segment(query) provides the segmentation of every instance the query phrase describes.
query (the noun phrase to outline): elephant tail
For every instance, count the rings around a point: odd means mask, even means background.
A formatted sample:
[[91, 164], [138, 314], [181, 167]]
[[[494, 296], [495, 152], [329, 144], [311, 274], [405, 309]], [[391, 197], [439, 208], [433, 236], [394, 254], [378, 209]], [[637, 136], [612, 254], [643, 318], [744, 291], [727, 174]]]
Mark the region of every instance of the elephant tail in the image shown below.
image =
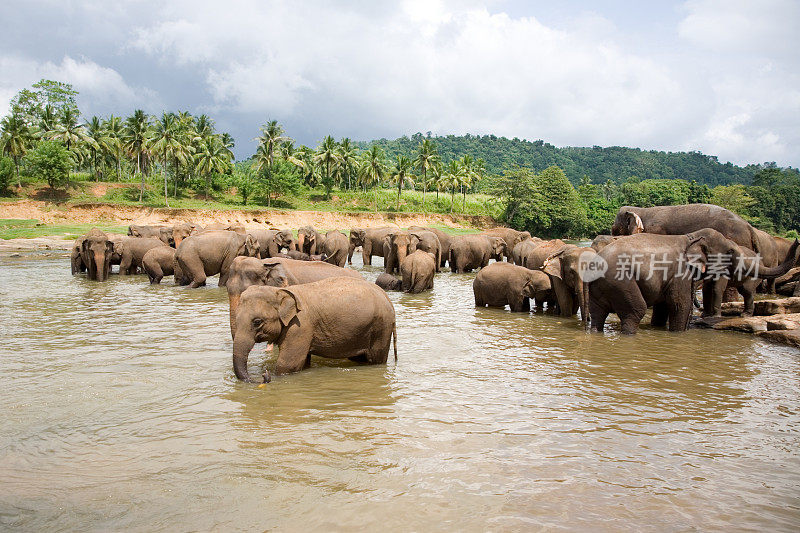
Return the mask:
[[398, 359], [397, 350], [397, 341], [396, 322], [393, 328], [393, 339], [394, 355], [395, 363]]

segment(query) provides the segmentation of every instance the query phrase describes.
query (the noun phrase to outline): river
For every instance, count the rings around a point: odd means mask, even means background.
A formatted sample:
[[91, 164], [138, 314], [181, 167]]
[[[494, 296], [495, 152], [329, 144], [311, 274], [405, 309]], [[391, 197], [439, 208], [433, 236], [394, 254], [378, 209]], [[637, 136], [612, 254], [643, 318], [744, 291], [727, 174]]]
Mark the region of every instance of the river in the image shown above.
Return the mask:
[[[209, 530], [300, 530], [463, 531], [552, 529], [589, 530], [798, 530], [800, 522], [800, 354], [796, 349], [768, 344], [750, 335], [702, 330], [674, 333], [644, 327], [636, 337], [620, 337], [613, 322], [604, 336], [584, 332], [577, 320], [473, 307], [470, 275], [438, 274], [433, 292], [419, 295], [390, 294], [398, 316], [399, 362], [376, 367], [314, 358], [312, 368], [260, 387], [237, 382], [232, 372], [227, 296], [213, 277], [202, 289], [148, 284], [146, 276], [118, 277], [101, 284], [70, 275], [67, 257], [0, 257], [0, 529], [178, 531]], [[250, 356], [251, 374], [271, 361], [260, 343]], [[359, 266], [371, 281], [380, 268]]]

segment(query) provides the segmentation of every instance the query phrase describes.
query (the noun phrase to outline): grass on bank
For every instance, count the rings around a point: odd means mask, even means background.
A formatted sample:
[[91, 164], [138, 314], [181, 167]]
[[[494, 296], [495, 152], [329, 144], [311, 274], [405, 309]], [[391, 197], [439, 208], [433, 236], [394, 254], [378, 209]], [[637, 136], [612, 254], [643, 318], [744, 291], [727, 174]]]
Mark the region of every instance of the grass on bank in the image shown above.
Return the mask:
[[61, 236], [65, 239], [73, 239], [84, 234], [92, 228], [98, 228], [105, 232], [126, 234], [128, 227], [109, 222], [70, 224], [44, 224], [34, 219], [0, 219], [0, 239], [29, 238], [52, 236]]

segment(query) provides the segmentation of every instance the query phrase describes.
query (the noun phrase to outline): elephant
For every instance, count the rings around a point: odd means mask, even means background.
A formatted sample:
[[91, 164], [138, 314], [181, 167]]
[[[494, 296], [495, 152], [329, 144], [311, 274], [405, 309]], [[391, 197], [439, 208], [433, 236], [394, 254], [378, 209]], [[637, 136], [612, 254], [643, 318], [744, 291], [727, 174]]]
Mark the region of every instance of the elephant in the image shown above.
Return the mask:
[[242, 224], [236, 223], [222, 223], [216, 222], [208, 225], [201, 231], [197, 233], [216, 231], [232, 231], [239, 234], [246, 234], [247, 232], [246, 228]]
[[256, 285], [266, 285], [280, 287], [309, 283], [333, 277], [351, 277], [357, 279], [364, 279], [359, 272], [318, 261], [313, 262], [279, 258], [259, 259], [245, 256], [235, 258], [230, 266], [228, 280], [226, 286], [229, 298], [231, 328], [232, 336], [234, 332], [234, 322], [239, 301], [241, 295], [248, 287]]
[[71, 252], [70, 259], [72, 276], [87, 271], [87, 266], [83, 261], [82, 256], [82, 246], [87, 236], [84, 235], [77, 238], [74, 242]]
[[186, 222], [180, 222], [173, 225], [171, 242], [167, 243], [176, 249], [184, 239], [189, 236], [194, 232], [198, 231], [202, 231], [202, 227]]
[[136, 238], [155, 238], [160, 240], [167, 245], [174, 243], [173, 230], [173, 226], [160, 226], [138, 225], [130, 225], [128, 229], [128, 236]]
[[[491, 228], [493, 229], [484, 230], [481, 234], [499, 237], [503, 239], [506, 245], [507, 254], [506, 255], [506, 259], [511, 260], [514, 248], [518, 243], [531, 238], [530, 232], [526, 231], [521, 232], [510, 228]], [[501, 258], [497, 260], [503, 260]]]
[[[310, 283], [281, 288], [266, 286], [251, 286], [242, 293], [236, 318], [233, 348], [233, 365], [236, 378], [246, 382], [251, 381], [247, 366], [249, 354], [256, 342], [273, 342], [277, 344], [279, 353], [275, 369], [277, 375], [299, 371], [310, 366], [310, 355], [339, 359], [347, 358], [374, 364], [385, 364], [394, 337], [394, 355], [397, 360], [397, 339], [395, 310], [384, 291], [372, 283], [352, 278], [330, 278]], [[270, 372], [265, 370], [264, 383], [271, 381]]]
[[603, 235], [597, 235], [593, 240], [590, 246], [595, 252], [599, 252], [606, 246], [614, 241], [619, 238], [619, 236]]
[[311, 255], [321, 253], [325, 238], [323, 235], [318, 232], [311, 226], [304, 226], [298, 229], [298, 250]]
[[439, 240], [435, 233], [427, 230], [409, 230], [410, 238], [409, 252], [413, 252], [418, 249], [432, 254], [435, 259], [435, 272], [441, 272], [441, 245]]
[[283, 230], [272, 229], [268, 230], [262, 229], [252, 229], [247, 231], [247, 234], [252, 236], [259, 243], [260, 257], [262, 258], [275, 257], [284, 247], [289, 251], [295, 250], [297, 246], [297, 242], [293, 234], [292, 230], [287, 229]]
[[523, 266], [533, 270], [541, 270], [545, 260], [551, 255], [561, 250], [568, 245], [559, 239], [553, 239], [555, 240], [542, 241], [532, 248], [525, 258], [523, 256]]
[[401, 230], [394, 230], [384, 237], [383, 244], [384, 263], [385, 263], [384, 271], [387, 273], [399, 272], [400, 265], [408, 254], [411, 241], [411, 237], [409, 232]]
[[643, 232], [648, 233], [670, 235], [683, 235], [706, 228], [712, 228], [737, 244], [758, 252], [762, 251], [759, 245], [763, 243], [763, 236], [759, 236], [753, 227], [738, 215], [722, 207], [709, 204], [687, 204], [681, 205], [643, 208], [624, 206], [620, 208], [611, 229], [613, 236], [630, 235]]
[[473, 283], [473, 291], [476, 307], [483, 307], [487, 305], [491, 307], [503, 307], [508, 304], [512, 312], [530, 311], [530, 303], [529, 299], [534, 298], [538, 304], [551, 298], [551, 285], [548, 276], [539, 271], [532, 270], [505, 262], [496, 262], [479, 271]]
[[107, 234], [96, 228], [93, 228], [85, 234], [81, 246], [81, 261], [87, 270], [87, 277], [91, 280], [104, 281], [108, 279], [110, 267], [111, 256], [113, 252], [114, 243], [109, 239]]
[[325, 261], [326, 257], [326, 254], [315, 255], [311, 255], [301, 252], [297, 250], [290, 250], [285, 253], [278, 253], [272, 257], [278, 257], [298, 260], [305, 261]]
[[260, 252], [257, 241], [248, 235], [222, 230], [224, 231], [207, 231], [184, 239], [176, 251], [175, 262], [175, 279], [176, 283], [194, 288], [205, 285], [206, 277], [220, 273], [219, 286], [223, 287], [227, 282], [230, 267], [234, 259], [238, 256], [256, 257]]
[[440, 246], [440, 269], [446, 265], [449, 258], [449, 254], [452, 236], [437, 228], [431, 227], [412, 226], [408, 228], [410, 232], [419, 231], [429, 231], [435, 234], [439, 240]]
[[402, 291], [402, 280], [398, 279], [394, 275], [383, 272], [377, 277], [375, 283], [385, 291]]
[[421, 250], [417, 250], [405, 256], [400, 265], [400, 271], [402, 279], [402, 291], [414, 294], [433, 289], [433, 282], [437, 265], [437, 261], [433, 254]]
[[147, 274], [151, 284], [159, 284], [165, 275], [170, 275], [174, 274], [174, 266], [176, 249], [168, 246], [153, 247], [145, 253], [141, 262], [142, 268]]
[[588, 285], [582, 277], [582, 272], [586, 272], [587, 265], [596, 257], [596, 252], [591, 248], [585, 248], [567, 244], [564, 248], [552, 254], [543, 262], [542, 271], [548, 276], [559, 307], [560, 316], [565, 317], [574, 316], [579, 308], [584, 325], [588, 325]]
[[348, 259], [348, 263], [352, 265], [352, 257], [356, 248], [362, 246], [362, 256], [364, 265], [371, 265], [371, 260], [372, 256], [384, 257], [383, 244], [383, 240], [390, 232], [397, 231], [396, 227], [387, 227], [369, 228], [365, 229], [361, 228], [351, 228], [349, 238]]
[[[683, 331], [687, 329], [691, 313], [695, 279], [710, 278], [714, 272], [724, 274], [728, 271], [713, 268], [715, 259], [724, 258], [729, 265], [736, 265], [744, 259], [745, 263], [750, 260], [740, 254], [740, 246], [713, 228], [706, 228], [684, 235], [670, 235], [643, 233], [622, 237], [608, 245], [597, 254], [608, 265], [605, 274], [589, 284], [589, 312], [592, 330], [602, 331], [608, 314], [613, 311], [619, 315], [623, 334], [634, 334], [648, 307], [653, 307], [652, 326], [662, 326], [668, 323], [670, 331]], [[759, 271], [759, 277], [765, 277], [776, 273], [776, 269], [764, 268]]]
[[119, 273], [123, 275], [129, 275], [136, 274], [142, 265], [142, 261], [146, 252], [154, 248], [161, 247], [165, 247], [169, 248], [169, 246], [161, 240], [152, 237], [140, 238], [129, 237], [114, 245], [114, 251], [121, 254], [121, 260], [119, 269]]
[[451, 241], [449, 264], [452, 272], [461, 273], [470, 272], [475, 269], [486, 267], [492, 257], [501, 256], [506, 250], [505, 241], [501, 238], [487, 235], [477, 234], [456, 236]]
[[322, 254], [326, 256], [325, 262], [336, 265], [344, 268], [347, 263], [349, 243], [348, 238], [345, 234], [337, 230], [333, 230], [326, 233], [321, 249]]
[[[774, 266], [767, 266], [764, 259], [755, 254], [752, 250], [729, 241], [730, 248], [719, 262], [728, 267], [722, 270], [716, 269], [713, 277], [709, 276], [703, 280], [703, 316], [721, 316], [721, 304], [724, 299], [724, 292], [729, 289], [736, 289], [744, 298], [743, 316], [752, 316], [754, 311], [754, 297], [757, 288], [763, 280], [773, 280], [789, 272], [797, 260], [798, 241], [796, 239], [787, 252], [781, 264]], [[705, 229], [694, 233], [701, 235], [706, 234], [715, 230]]]
[[527, 257], [534, 248], [544, 241], [537, 237], [531, 237], [518, 242], [511, 251], [511, 258], [515, 265], [520, 266], [525, 266], [525, 264]]

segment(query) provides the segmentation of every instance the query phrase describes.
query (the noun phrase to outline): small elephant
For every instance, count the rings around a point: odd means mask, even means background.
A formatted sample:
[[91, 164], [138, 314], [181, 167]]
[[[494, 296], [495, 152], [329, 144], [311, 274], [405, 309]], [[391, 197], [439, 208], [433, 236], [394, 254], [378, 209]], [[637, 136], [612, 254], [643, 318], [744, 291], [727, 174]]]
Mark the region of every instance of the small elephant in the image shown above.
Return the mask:
[[174, 266], [176, 250], [170, 246], [153, 247], [145, 253], [142, 259], [142, 268], [147, 274], [151, 284], [159, 284], [165, 275], [170, 275], [174, 274]]
[[74, 242], [71, 252], [70, 260], [71, 266], [71, 272], [73, 276], [84, 272], [87, 270], [87, 266], [82, 259], [82, 249], [83, 243], [86, 238], [85, 235], [77, 238]]
[[545, 241], [537, 237], [532, 237], [521, 241], [515, 245], [511, 251], [511, 258], [515, 265], [522, 266], [526, 266], [527, 257], [536, 246]]
[[347, 236], [343, 233], [337, 230], [333, 230], [326, 233], [324, 242], [321, 248], [322, 254], [326, 256], [325, 261], [343, 268], [347, 262], [349, 242]]
[[476, 307], [483, 307], [487, 305], [491, 307], [503, 307], [508, 304], [512, 312], [525, 312], [530, 310], [530, 299], [534, 299], [539, 306], [551, 298], [551, 284], [547, 275], [539, 271], [532, 270], [506, 262], [496, 262], [482, 269], [477, 275], [473, 283], [473, 291]]
[[296, 248], [296, 241], [291, 230], [282, 230], [272, 229], [268, 230], [262, 229], [251, 229], [246, 232], [258, 241], [260, 250], [260, 257], [265, 258], [277, 256], [284, 247], [289, 251], [294, 251]]
[[352, 265], [352, 257], [354, 252], [357, 247], [362, 247], [362, 252], [363, 264], [366, 266], [371, 265], [371, 260], [372, 256], [384, 257], [383, 244], [384, 239], [390, 232], [398, 230], [396, 227], [388, 227], [369, 228], [365, 229], [361, 228], [351, 228], [349, 237], [348, 258], [348, 263]]
[[[330, 278], [315, 282], [283, 288], [266, 286], [250, 287], [242, 293], [236, 318], [233, 348], [233, 364], [236, 377], [247, 382], [251, 381], [247, 366], [249, 354], [256, 342], [276, 342], [279, 354], [275, 370], [276, 374], [296, 372], [308, 367], [311, 355], [337, 359], [347, 358], [374, 364], [386, 363], [393, 336], [395, 361], [397, 357], [396, 320], [394, 307], [384, 292], [374, 284], [351, 278]], [[264, 382], [270, 382], [270, 373], [264, 371]]]
[[181, 285], [189, 285], [192, 289], [206, 284], [206, 277], [220, 273], [219, 286], [224, 287], [227, 282], [230, 267], [234, 259], [239, 256], [256, 257], [259, 253], [258, 242], [248, 235], [230, 231], [205, 231], [200, 234], [191, 236], [183, 240], [176, 252], [175, 260], [175, 282]]
[[[521, 232], [510, 228], [494, 228], [483, 231], [482, 234], [503, 238], [506, 245], [506, 251], [505, 256], [510, 262], [514, 248], [518, 243], [531, 238], [530, 232], [526, 231]], [[502, 257], [498, 259], [498, 261], [502, 260]]]
[[130, 225], [128, 229], [128, 236], [135, 238], [155, 238], [160, 240], [165, 244], [170, 245], [174, 245], [173, 226], [161, 226], [139, 225]]
[[241, 224], [235, 222], [233, 223], [224, 223], [216, 222], [208, 225], [198, 233], [214, 231], [232, 231], [236, 233], [242, 234], [246, 234], [247, 232], [246, 228]]
[[449, 264], [452, 272], [459, 273], [471, 272], [472, 270], [486, 267], [492, 257], [502, 256], [506, 249], [505, 241], [501, 238], [488, 235], [472, 234], [455, 237], [451, 241]]
[[297, 248], [300, 251], [311, 255], [320, 253], [325, 240], [325, 236], [316, 231], [312, 226], [304, 226], [298, 229]]
[[115, 253], [121, 253], [121, 259], [119, 273], [123, 275], [131, 275], [136, 274], [142, 265], [142, 261], [146, 252], [154, 248], [161, 247], [165, 247], [169, 248], [169, 246], [161, 240], [152, 237], [138, 238], [129, 237], [115, 245]]
[[441, 262], [441, 245], [439, 240], [435, 233], [427, 230], [410, 230], [410, 240], [409, 253], [413, 252], [418, 249], [430, 253], [434, 256], [436, 263], [436, 272], [440, 272]]
[[408, 254], [411, 243], [410, 233], [402, 230], [393, 230], [385, 236], [383, 242], [384, 264], [384, 271], [387, 273], [399, 272], [400, 265]]
[[290, 250], [285, 253], [279, 253], [272, 257], [279, 257], [292, 259], [304, 261], [324, 261], [328, 257], [324, 254], [314, 255], [310, 255], [306, 253], [295, 250]]
[[394, 276], [394, 275], [383, 272], [377, 277], [375, 283], [385, 291], [402, 291], [402, 281]]
[[572, 245], [565, 245], [562, 249], [550, 255], [543, 263], [542, 270], [549, 278], [559, 306], [560, 316], [566, 317], [575, 315], [579, 308], [584, 325], [588, 325], [588, 284], [581, 278], [581, 268], [596, 259], [596, 252], [591, 248], [583, 248]]
[[94, 228], [85, 234], [81, 243], [81, 261], [87, 270], [87, 275], [88, 279], [100, 281], [107, 281], [110, 270], [111, 257], [113, 253], [114, 244], [109, 238], [107, 234], [96, 228]]
[[419, 293], [424, 291], [433, 289], [433, 282], [436, 270], [437, 262], [432, 254], [421, 250], [417, 250], [405, 257], [401, 263], [400, 268], [402, 279], [402, 288], [404, 292], [411, 293]]

